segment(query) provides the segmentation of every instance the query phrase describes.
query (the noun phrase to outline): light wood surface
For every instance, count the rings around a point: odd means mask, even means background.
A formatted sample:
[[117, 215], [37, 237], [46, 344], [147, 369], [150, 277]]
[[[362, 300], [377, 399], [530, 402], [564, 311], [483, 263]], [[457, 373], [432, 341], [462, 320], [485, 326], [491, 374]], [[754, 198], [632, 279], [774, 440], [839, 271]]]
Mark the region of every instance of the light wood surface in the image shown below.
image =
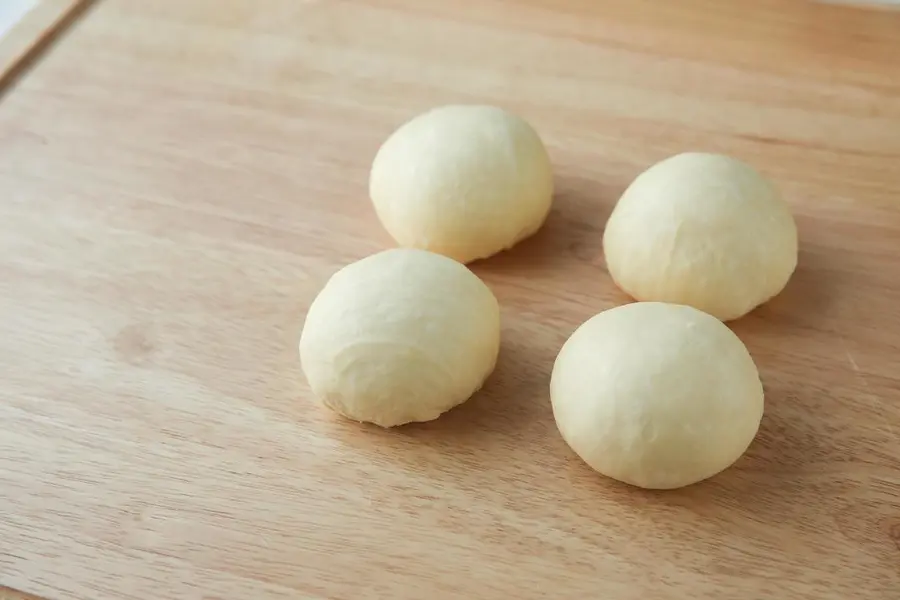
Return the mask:
[[[100, 3], [2, 99], [0, 117], [0, 584], [52, 599], [513, 598], [898, 600], [900, 591], [900, 197], [900, 16], [789, 0], [734, 1], [368, 0], [110, 0]], [[783, 295], [733, 325], [762, 369], [768, 404], [759, 437], [735, 467], [707, 482], [675, 492], [648, 494], [593, 474], [564, 446], [550, 415], [547, 386], [554, 355], [578, 323], [625, 300], [604, 270], [600, 235], [613, 202], [632, 178], [654, 161], [688, 148], [721, 151], [750, 161], [777, 182], [795, 210], [802, 239], [799, 269]], [[559, 191], [551, 218], [540, 234], [504, 255], [473, 265], [503, 303], [504, 338], [499, 367], [481, 394], [434, 423], [388, 431], [341, 421], [312, 401], [299, 369], [296, 346], [306, 308], [329, 275], [342, 265], [390, 245], [366, 199], [367, 168], [379, 143], [396, 125], [425, 108], [449, 102], [492, 102], [517, 111], [536, 125], [552, 153]]]
[[1, 0], [7, 4], [0, 5], [0, 86], [6, 84], [30, 58], [49, 43], [53, 37], [79, 9], [84, 7], [92, 0]]

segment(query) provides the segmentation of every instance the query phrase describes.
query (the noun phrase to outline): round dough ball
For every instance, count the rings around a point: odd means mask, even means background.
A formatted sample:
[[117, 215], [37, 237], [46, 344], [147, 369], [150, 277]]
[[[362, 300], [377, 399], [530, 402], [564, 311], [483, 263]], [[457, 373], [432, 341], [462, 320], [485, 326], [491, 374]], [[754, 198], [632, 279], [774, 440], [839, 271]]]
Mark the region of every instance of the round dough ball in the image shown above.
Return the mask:
[[590, 467], [607, 476], [642, 488], [667, 489], [685, 486], [715, 475], [735, 462], [754, 439], [763, 413], [763, 390], [755, 364], [743, 343], [720, 320], [688, 306], [660, 303], [634, 303], [602, 312], [581, 325], [565, 343], [554, 364], [551, 381], [551, 400], [556, 423], [565, 441]]
[[413, 249], [394, 249], [375, 254], [345, 267], [332, 276], [309, 308], [299, 345], [302, 368], [315, 395], [329, 408], [354, 420], [369, 422], [385, 427], [431, 420], [468, 399], [483, 383], [494, 368], [499, 350], [500, 333], [499, 306], [490, 289], [462, 264], [440, 255]]
[[553, 191], [552, 168], [546, 151], [538, 135], [526, 121], [501, 109], [487, 106], [454, 105], [434, 109], [411, 120], [399, 128], [379, 149], [370, 173], [370, 195], [380, 221], [400, 246], [419, 248], [442, 254], [464, 263], [489, 256], [508, 248], [537, 231], [543, 223], [551, 207]]
[[685, 153], [664, 160], [639, 175], [621, 197], [607, 223], [603, 243], [608, 269], [618, 286], [637, 300], [669, 302], [690, 305], [724, 320], [738, 318], [779, 293], [787, 283], [796, 266], [798, 251], [797, 230], [790, 211], [773, 186], [749, 165], [725, 156], [700, 153]]

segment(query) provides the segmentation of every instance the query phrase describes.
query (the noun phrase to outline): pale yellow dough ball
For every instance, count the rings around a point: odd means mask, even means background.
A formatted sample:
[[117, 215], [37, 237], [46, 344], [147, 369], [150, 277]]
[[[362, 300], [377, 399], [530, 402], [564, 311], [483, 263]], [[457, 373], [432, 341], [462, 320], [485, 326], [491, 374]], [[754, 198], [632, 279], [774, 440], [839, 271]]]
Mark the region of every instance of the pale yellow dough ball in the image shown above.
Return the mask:
[[757, 433], [764, 407], [763, 390], [755, 364], [743, 343], [718, 319], [688, 306], [652, 302], [628, 304], [600, 313], [580, 326], [565, 343], [554, 364], [551, 380], [551, 402], [556, 423], [565, 441], [587, 464], [604, 475], [642, 488], [665, 489], [682, 487], [713, 476], [735, 462], [747, 448]]
[[461, 263], [440, 255], [415, 249], [393, 249], [376, 254], [349, 265], [334, 274], [309, 308], [299, 344], [301, 364], [313, 393], [327, 406], [346, 417], [386, 427], [431, 420], [468, 399], [482, 384], [495, 367], [500, 341], [499, 305], [489, 288]]
[[539, 230], [551, 208], [553, 192], [552, 168], [545, 147], [535, 130], [523, 119], [499, 108], [487, 106], [453, 105], [437, 108], [416, 117], [396, 130], [379, 149], [370, 173], [370, 195], [380, 221], [400, 246], [424, 249], [451, 257], [463, 263], [490, 256], [514, 245]]
[[624, 193], [612, 212], [605, 229], [603, 244], [608, 269], [616, 284], [637, 300], [670, 302], [690, 305], [724, 320], [738, 318], [776, 295], [785, 287], [797, 264], [798, 250], [797, 229], [789, 208], [772, 185], [751, 167], [735, 159], [715, 154], [685, 153], [664, 160], [640, 174]]

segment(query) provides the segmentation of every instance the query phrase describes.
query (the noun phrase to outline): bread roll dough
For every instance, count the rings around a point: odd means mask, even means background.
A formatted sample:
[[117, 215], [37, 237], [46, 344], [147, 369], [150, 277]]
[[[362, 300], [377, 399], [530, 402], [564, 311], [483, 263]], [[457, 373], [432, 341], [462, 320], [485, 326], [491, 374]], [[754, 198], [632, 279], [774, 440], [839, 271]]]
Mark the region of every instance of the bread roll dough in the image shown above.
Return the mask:
[[689, 485], [717, 474], [738, 459], [755, 437], [763, 412], [763, 391], [756, 367], [744, 344], [720, 320], [688, 306], [650, 302], [625, 305], [602, 312], [581, 325], [565, 343], [554, 364], [551, 381], [551, 400], [556, 423], [567, 444], [596, 471], [615, 479], [644, 488], [667, 489]]
[[663, 160], [638, 176], [621, 197], [607, 223], [603, 243], [608, 269], [618, 286], [637, 300], [670, 302], [689, 305], [725, 320], [738, 318], [779, 293], [787, 283], [796, 266], [798, 250], [796, 226], [788, 207], [771, 184], [747, 164], [725, 156], [700, 153], [685, 153]]
[[498, 303], [489, 288], [462, 264], [443, 256], [415, 249], [395, 249], [376, 254], [349, 265], [334, 274], [309, 308], [299, 345], [302, 368], [315, 395], [328, 407], [350, 418], [388, 427], [410, 422], [431, 420], [469, 398], [481, 385], [494, 368], [499, 349], [500, 331]]
[[381, 146], [374, 161], [370, 176], [370, 195], [380, 221], [400, 246], [419, 248], [446, 255], [464, 263], [487, 257], [510, 247], [539, 230], [551, 207], [553, 184], [551, 164], [542, 142], [530, 125], [522, 119], [501, 109], [488, 106], [453, 105], [434, 109], [413, 119], [402, 126]]

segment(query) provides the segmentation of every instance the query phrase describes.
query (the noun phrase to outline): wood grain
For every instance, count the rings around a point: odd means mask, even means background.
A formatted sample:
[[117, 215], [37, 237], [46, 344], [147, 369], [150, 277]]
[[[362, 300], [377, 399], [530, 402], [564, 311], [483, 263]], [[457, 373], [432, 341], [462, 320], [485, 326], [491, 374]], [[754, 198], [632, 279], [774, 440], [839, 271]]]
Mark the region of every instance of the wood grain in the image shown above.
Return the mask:
[[[521, 598], [897, 600], [900, 589], [900, 311], [900, 170], [900, 16], [789, 0], [715, 1], [385, 0], [111, 0], [101, 3], [0, 103], [0, 576], [0, 584], [53, 599]], [[707, 482], [672, 493], [646, 493], [594, 475], [568, 450], [553, 425], [546, 389], [552, 361], [565, 338], [588, 316], [625, 301], [606, 274], [600, 249], [603, 224], [616, 198], [635, 175], [656, 160], [686, 149], [714, 150], [747, 159], [777, 182], [796, 211], [802, 241], [800, 267], [784, 294], [733, 325], [760, 365], [768, 404], [759, 437], [735, 467]], [[542, 232], [508, 253], [473, 265], [503, 303], [504, 338], [499, 367], [482, 393], [436, 422], [389, 431], [347, 423], [315, 405], [302, 379], [295, 350], [306, 307], [337, 267], [389, 245], [366, 200], [367, 170], [378, 144], [396, 125], [433, 104], [472, 101], [501, 104], [529, 118], [548, 143], [559, 180], [555, 209]]]
[[35, 5], [4, 34], [0, 36], [0, 88], [7, 84], [33, 56], [50, 42], [55, 34], [62, 30], [78, 11], [86, 7], [92, 0], [36, 0]]

